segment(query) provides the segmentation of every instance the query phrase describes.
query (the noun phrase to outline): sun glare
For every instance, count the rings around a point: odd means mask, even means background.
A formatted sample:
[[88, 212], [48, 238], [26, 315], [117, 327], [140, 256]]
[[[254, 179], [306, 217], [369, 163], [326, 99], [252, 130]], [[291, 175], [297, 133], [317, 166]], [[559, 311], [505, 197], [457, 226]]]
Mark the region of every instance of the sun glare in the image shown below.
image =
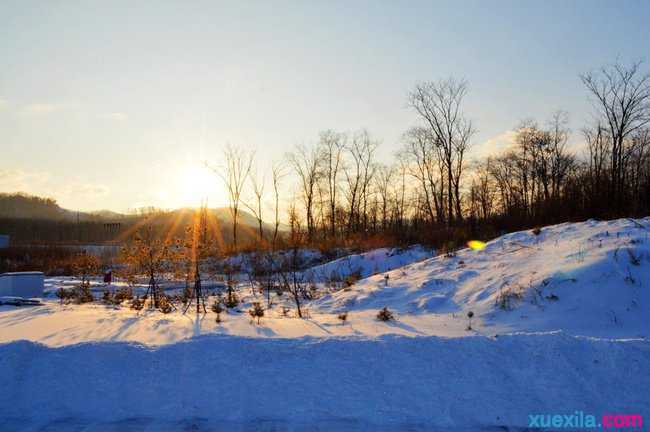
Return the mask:
[[200, 205], [202, 201], [207, 199], [209, 195], [213, 192], [216, 180], [205, 167], [197, 166], [186, 168], [181, 175], [181, 180], [184, 205], [196, 206]]
[[472, 249], [478, 251], [485, 249], [485, 248], [487, 245], [487, 244], [481, 241], [476, 240], [472, 240], [467, 243], [467, 245]]

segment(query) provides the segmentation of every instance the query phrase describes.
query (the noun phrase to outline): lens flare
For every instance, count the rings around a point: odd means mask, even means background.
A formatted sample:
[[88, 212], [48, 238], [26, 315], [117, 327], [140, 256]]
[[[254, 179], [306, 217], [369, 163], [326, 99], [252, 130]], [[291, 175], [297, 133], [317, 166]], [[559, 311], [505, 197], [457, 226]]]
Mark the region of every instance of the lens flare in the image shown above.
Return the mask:
[[481, 241], [476, 240], [472, 240], [467, 242], [468, 247], [474, 250], [479, 251], [485, 249], [485, 248], [487, 245], [487, 244]]

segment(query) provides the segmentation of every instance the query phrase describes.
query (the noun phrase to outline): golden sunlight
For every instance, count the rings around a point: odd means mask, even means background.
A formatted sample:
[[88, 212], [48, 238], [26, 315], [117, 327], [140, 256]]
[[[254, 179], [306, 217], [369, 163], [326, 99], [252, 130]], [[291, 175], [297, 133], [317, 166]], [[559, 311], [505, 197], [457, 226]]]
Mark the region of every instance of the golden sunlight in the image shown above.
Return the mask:
[[201, 204], [202, 201], [207, 199], [211, 192], [214, 192], [216, 180], [206, 167], [193, 165], [195, 166], [189, 166], [182, 171], [180, 180], [182, 199], [185, 205], [197, 206]]

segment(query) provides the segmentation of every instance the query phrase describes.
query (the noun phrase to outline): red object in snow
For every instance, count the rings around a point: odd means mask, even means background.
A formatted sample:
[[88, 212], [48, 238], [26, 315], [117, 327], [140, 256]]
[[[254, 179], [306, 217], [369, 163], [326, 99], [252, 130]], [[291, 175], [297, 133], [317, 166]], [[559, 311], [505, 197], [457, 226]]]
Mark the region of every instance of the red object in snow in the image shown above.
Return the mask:
[[105, 272], [103, 282], [104, 280], [104, 283], [110, 284], [112, 280], [112, 271], [109, 271]]

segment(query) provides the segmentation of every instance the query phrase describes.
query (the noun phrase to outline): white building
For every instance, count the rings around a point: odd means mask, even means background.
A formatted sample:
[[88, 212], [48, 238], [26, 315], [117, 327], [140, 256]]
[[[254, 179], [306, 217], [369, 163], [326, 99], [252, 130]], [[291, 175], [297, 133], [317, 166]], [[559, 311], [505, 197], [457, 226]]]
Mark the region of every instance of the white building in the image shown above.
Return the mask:
[[44, 274], [41, 272], [13, 272], [0, 274], [0, 297], [7, 296], [28, 298], [37, 297], [42, 297], [44, 290]]
[[0, 249], [4, 248], [8, 248], [9, 246], [10, 237], [7, 235], [0, 235]]

